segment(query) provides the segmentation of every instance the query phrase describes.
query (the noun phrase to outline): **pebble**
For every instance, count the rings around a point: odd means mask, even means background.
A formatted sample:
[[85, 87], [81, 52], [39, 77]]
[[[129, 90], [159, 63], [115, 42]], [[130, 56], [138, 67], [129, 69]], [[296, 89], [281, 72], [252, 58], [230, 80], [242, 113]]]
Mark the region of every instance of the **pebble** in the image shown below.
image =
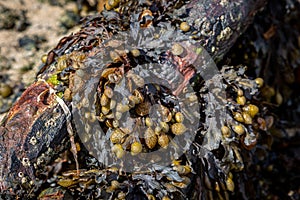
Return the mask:
[[12, 88], [8, 85], [6, 84], [4, 84], [0, 86], [0, 95], [4, 98], [6, 98], [10, 96], [13, 92]]

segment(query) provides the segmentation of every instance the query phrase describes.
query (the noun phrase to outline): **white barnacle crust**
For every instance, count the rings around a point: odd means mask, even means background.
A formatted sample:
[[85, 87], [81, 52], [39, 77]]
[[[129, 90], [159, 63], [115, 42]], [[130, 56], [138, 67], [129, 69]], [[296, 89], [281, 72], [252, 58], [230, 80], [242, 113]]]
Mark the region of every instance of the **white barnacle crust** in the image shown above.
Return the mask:
[[29, 143], [33, 145], [36, 145], [37, 141], [36, 137], [34, 136], [33, 135], [30, 139]]
[[26, 177], [22, 177], [21, 182], [23, 184], [27, 182], [27, 178]]
[[36, 132], [36, 136], [37, 138], [41, 138], [42, 136], [42, 131], [39, 130]]
[[24, 173], [23, 172], [19, 172], [18, 175], [18, 177], [22, 178], [24, 175]]
[[21, 159], [23, 160], [21, 161], [23, 166], [26, 167], [30, 166], [31, 163], [30, 162], [29, 158], [25, 157]]
[[56, 126], [56, 122], [55, 119], [52, 118], [48, 120], [45, 124], [46, 128], [47, 127], [54, 126], [52, 127]]

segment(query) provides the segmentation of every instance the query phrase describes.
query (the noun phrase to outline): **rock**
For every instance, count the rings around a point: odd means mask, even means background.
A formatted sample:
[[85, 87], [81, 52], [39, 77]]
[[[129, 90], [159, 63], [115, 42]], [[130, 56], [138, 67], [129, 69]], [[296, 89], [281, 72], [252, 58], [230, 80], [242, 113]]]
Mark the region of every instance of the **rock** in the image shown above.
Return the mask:
[[21, 31], [25, 30], [26, 28], [29, 24], [27, 21], [26, 15], [26, 11], [22, 10], [14, 10], [6, 7], [1, 4], [0, 5], [0, 30], [3, 29], [11, 29], [15, 28], [16, 30]]

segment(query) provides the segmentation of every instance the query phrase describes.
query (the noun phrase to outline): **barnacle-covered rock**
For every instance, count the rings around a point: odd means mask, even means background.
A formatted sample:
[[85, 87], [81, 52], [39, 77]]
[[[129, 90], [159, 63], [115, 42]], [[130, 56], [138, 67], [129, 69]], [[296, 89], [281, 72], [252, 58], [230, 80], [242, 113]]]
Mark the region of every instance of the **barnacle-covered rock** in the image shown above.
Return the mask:
[[[264, 118], [264, 114], [255, 101], [259, 86], [244, 75], [245, 68], [241, 66], [235, 68], [226, 66], [219, 72], [204, 48], [216, 59], [220, 59], [251, 20], [256, 10], [263, 5], [264, 1], [213, 2], [212, 1], [108, 1], [101, 14], [87, 17], [80, 31], [61, 40], [57, 46], [50, 52], [37, 77], [38, 81], [30, 86], [11, 110], [0, 128], [0, 150], [1, 154], [0, 187], [2, 195], [24, 198], [36, 197], [43, 187], [56, 187], [55, 191], [60, 188], [77, 198], [125, 198], [129, 199], [151, 197], [162, 199], [211, 198], [222, 197], [226, 199], [235, 187], [231, 172], [244, 170], [244, 163], [241, 154], [255, 147], [260, 130], [253, 123]], [[74, 158], [68, 158], [71, 163], [66, 169], [59, 168], [58, 172], [53, 172], [46, 167], [53, 163], [59, 152], [68, 151], [70, 146]], [[240, 113], [243, 120], [236, 121], [234, 113]], [[79, 150], [78, 143], [85, 145], [85, 150]], [[234, 130], [236, 126], [242, 127], [244, 132]], [[87, 168], [79, 170], [79, 166]], [[235, 101], [242, 96], [242, 100]]]
[[45, 166], [51, 161], [53, 156], [66, 148], [67, 141], [66, 134], [67, 127], [66, 122], [70, 116], [66, 105], [56, 94], [49, 84], [42, 80], [30, 86], [11, 110], [8, 114], [4, 123], [1, 127], [1, 140], [6, 142], [0, 144], [1, 156], [1, 191], [5, 193], [19, 195], [26, 193], [25, 189], [41, 183], [36, 177], [36, 172], [45, 170]]

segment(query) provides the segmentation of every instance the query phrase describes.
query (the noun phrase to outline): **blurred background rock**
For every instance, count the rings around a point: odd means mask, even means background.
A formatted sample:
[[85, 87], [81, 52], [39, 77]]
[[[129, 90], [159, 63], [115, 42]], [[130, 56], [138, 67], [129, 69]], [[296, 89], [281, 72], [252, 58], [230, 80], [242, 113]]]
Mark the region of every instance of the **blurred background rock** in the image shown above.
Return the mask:
[[55, 47], [58, 42], [62, 37], [78, 30], [80, 26], [79, 24], [80, 20], [83, 16], [97, 12], [97, 5], [100, 10], [103, 1], [91, 0], [1, 0], [0, 3], [0, 121], [14, 101], [24, 90], [28, 86], [34, 81], [35, 77], [43, 58], [51, 49]]

